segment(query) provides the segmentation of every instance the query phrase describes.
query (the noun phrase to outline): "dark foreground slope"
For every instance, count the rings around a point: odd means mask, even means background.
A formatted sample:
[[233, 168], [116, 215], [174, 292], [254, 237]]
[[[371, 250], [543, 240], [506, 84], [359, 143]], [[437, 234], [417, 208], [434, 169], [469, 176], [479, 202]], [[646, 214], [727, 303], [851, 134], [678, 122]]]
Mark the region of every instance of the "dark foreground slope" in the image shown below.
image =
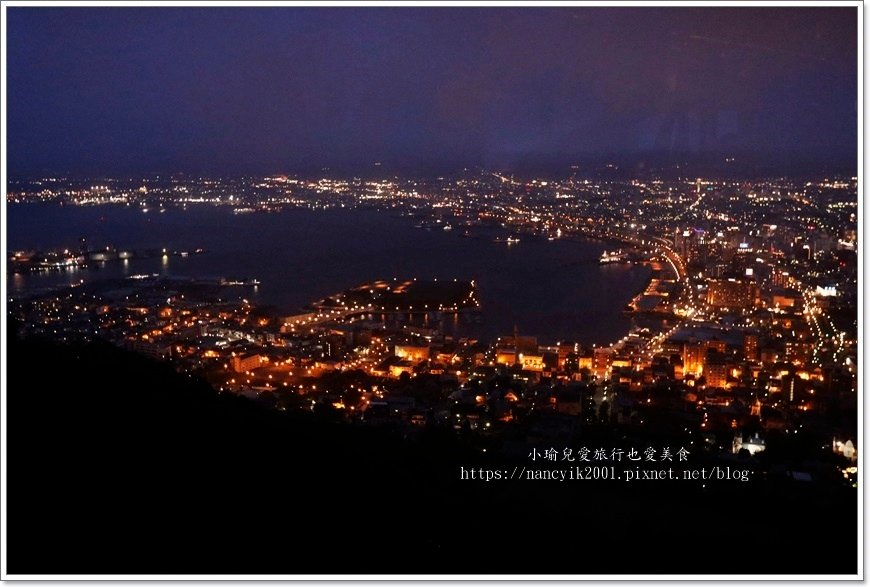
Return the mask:
[[416, 438], [324, 421], [310, 414], [281, 414], [212, 390], [170, 368], [101, 344], [73, 347], [13, 338], [8, 346], [8, 571], [12, 573], [523, 573], [852, 573], [856, 570], [855, 492], [790, 485], [755, 484], [713, 492], [696, 487], [647, 484], [458, 481], [459, 466], [476, 463], [469, 449], [446, 433], [431, 432]]

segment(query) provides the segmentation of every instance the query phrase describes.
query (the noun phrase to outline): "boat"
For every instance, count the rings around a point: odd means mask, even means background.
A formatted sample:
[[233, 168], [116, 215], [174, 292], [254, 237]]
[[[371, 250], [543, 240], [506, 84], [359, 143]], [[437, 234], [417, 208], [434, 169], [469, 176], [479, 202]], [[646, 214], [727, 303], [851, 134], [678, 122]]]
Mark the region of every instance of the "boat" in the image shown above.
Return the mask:
[[242, 277], [242, 278], [219, 278], [219, 284], [223, 286], [255, 286], [260, 285], [260, 281], [255, 278]]
[[622, 263], [628, 262], [627, 256], [622, 250], [618, 250], [612, 252], [604, 251], [599, 260], [599, 264]]
[[515, 244], [520, 242], [520, 238], [513, 236], [506, 237], [508, 238], [496, 237], [493, 241], [494, 243]]

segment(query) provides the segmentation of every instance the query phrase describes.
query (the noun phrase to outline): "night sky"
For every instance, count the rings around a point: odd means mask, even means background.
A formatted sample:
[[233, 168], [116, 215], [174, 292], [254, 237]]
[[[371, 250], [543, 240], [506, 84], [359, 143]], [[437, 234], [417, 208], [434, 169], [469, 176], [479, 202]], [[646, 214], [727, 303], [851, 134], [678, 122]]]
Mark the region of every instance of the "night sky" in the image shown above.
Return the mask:
[[832, 163], [854, 167], [857, 155], [857, 8], [634, 8], [622, 7], [498, 8], [297, 8], [58, 8], [8, 8], [8, 169], [11, 176], [51, 173], [114, 174], [162, 172], [243, 173], [370, 169], [377, 160], [387, 169], [446, 171], [463, 166], [510, 167], [584, 165], [613, 159], [624, 162], [738, 159], [809, 167]]

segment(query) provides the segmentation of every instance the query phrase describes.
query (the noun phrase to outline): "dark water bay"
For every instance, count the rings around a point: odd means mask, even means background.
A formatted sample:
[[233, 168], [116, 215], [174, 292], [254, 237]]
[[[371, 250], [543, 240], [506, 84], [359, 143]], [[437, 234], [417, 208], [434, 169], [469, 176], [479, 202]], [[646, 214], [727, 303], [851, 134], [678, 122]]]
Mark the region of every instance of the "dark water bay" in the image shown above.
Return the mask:
[[250, 295], [257, 303], [275, 305], [290, 313], [321, 297], [376, 278], [475, 279], [483, 311], [481, 323], [469, 326], [475, 335], [492, 336], [511, 333], [516, 325], [522, 334], [537, 335], [542, 341], [571, 340], [589, 344], [606, 344], [622, 336], [631, 323], [620, 310], [643, 285], [650, 272], [647, 267], [597, 264], [605, 244], [589, 241], [526, 239], [514, 245], [493, 242], [491, 232], [478, 233], [478, 238], [463, 238], [461, 230], [424, 230], [415, 228], [413, 219], [367, 210], [291, 210], [278, 213], [233, 214], [230, 208], [201, 206], [144, 213], [136, 207], [114, 206], [73, 207], [50, 204], [8, 205], [7, 249], [77, 248], [80, 237], [85, 237], [90, 248], [113, 245], [121, 249], [164, 248], [182, 250], [206, 249], [206, 254], [112, 262], [93, 268], [24, 275], [6, 275], [10, 295], [61, 284], [147, 273], [199, 277], [254, 277], [262, 282]]

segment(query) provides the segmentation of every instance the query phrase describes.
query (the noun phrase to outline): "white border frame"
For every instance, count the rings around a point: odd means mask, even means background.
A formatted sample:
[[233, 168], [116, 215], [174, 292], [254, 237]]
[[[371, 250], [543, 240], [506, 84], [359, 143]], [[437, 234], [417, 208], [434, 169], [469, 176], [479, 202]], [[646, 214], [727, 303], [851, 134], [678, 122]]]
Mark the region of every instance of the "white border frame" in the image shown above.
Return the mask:
[[[864, 464], [863, 331], [863, 246], [864, 76], [864, 23], [863, 0], [809, 1], [766, 0], [752, 1], [743, 0], [675, 1], [607, 0], [574, 1], [544, 0], [537, 2], [526, 0], [467, 1], [453, 0], [416, 1], [404, 0], [337, 0], [277, 1], [259, 0], [190, 0], [110, 1], [80, 0], [67, 1], [51, 0], [33, 1], [3, 0], [0, 15], [0, 38], [4, 39], [0, 52], [0, 143], [3, 155], [0, 159], [0, 179], [3, 194], [0, 234], [0, 255], [7, 260], [7, 154], [6, 7], [198, 7], [219, 6], [252, 7], [503, 7], [742, 7], [856, 7], [858, 11], [858, 86], [857, 107], [858, 129], [858, 227], [859, 237], [858, 288], [858, 412], [858, 572], [853, 575], [697, 575], [647, 575], [495, 574], [468, 575], [458, 574], [395, 575], [377, 574], [224, 575], [39, 575], [7, 574], [7, 441], [7, 366], [6, 343], [0, 344], [0, 427], [3, 433], [0, 448], [0, 581], [50, 581], [65, 580], [94, 581], [265, 581], [288, 580], [304, 582], [335, 581], [523, 581], [624, 581], [628, 580], [677, 581], [721, 580], [736, 581], [799, 581], [864, 580]], [[5, 273], [0, 288], [0, 337], [5, 338], [7, 330], [7, 277]]]

